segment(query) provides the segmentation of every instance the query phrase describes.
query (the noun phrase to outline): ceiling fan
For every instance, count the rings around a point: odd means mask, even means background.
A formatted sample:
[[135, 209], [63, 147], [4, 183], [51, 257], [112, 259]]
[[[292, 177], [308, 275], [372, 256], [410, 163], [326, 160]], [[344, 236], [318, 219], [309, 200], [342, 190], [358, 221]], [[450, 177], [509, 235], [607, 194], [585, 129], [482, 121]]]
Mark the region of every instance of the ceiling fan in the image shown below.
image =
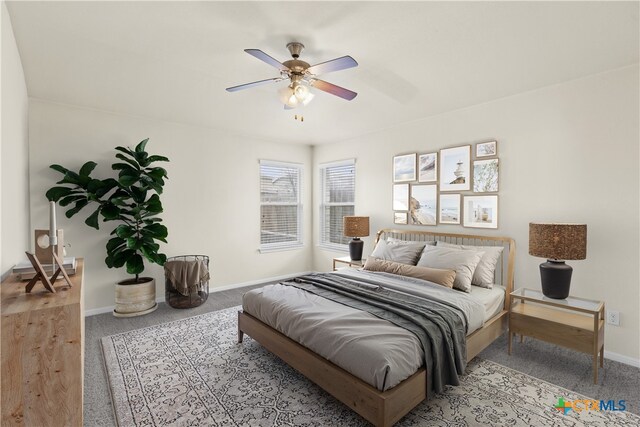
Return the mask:
[[359, 64], [350, 56], [345, 56], [317, 64], [312, 66], [306, 62], [298, 59], [304, 48], [304, 44], [297, 42], [291, 42], [286, 45], [293, 59], [281, 63], [259, 49], [244, 49], [247, 53], [276, 68], [280, 71], [280, 77], [272, 78], [226, 88], [229, 93], [265, 84], [289, 80], [289, 85], [279, 90], [279, 96], [286, 109], [290, 109], [306, 105], [313, 99], [314, 95], [308, 88], [312, 87], [350, 101], [356, 97], [357, 93], [317, 78], [316, 75], [355, 67]]

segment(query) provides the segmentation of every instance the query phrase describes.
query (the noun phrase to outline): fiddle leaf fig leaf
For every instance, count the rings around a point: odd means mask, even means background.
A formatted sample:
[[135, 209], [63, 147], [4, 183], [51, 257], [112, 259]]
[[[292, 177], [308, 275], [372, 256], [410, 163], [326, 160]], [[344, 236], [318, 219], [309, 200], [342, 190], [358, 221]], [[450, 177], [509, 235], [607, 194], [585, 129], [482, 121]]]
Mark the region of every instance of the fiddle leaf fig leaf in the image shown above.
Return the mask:
[[105, 221], [111, 220], [115, 220], [119, 218], [120, 210], [117, 206], [111, 203], [106, 203], [105, 205], [104, 203], [102, 210], [102, 214], [105, 219]]
[[70, 209], [65, 212], [65, 217], [70, 218], [76, 214], [89, 203], [85, 197], [85, 199], [77, 201], [74, 207]]
[[125, 239], [134, 235], [135, 234], [135, 230], [134, 228], [130, 226], [125, 224], [120, 224], [115, 230], [115, 234], [119, 237], [123, 239]]
[[91, 227], [99, 230], [99, 226], [98, 217], [100, 213], [101, 209], [100, 207], [94, 211], [85, 221], [86, 224]]
[[63, 174], [66, 174], [68, 171], [68, 169], [63, 167], [63, 166], [55, 164], [51, 165], [50, 164], [50, 168], [59, 172]]
[[144, 265], [142, 256], [134, 252], [134, 254], [126, 260], [126, 267], [127, 273], [131, 274], [138, 275], [144, 271]]
[[80, 177], [81, 176], [88, 177], [98, 164], [92, 161], [89, 161], [84, 164], [81, 168], [79, 172]]
[[138, 153], [143, 153], [145, 150], [146, 146], [147, 142], [148, 144], [149, 138], [147, 138], [143, 140], [135, 147], [135, 151]]
[[61, 198], [70, 194], [73, 192], [73, 189], [66, 187], [52, 187], [45, 193], [46, 197], [49, 201], [53, 201], [57, 202]]

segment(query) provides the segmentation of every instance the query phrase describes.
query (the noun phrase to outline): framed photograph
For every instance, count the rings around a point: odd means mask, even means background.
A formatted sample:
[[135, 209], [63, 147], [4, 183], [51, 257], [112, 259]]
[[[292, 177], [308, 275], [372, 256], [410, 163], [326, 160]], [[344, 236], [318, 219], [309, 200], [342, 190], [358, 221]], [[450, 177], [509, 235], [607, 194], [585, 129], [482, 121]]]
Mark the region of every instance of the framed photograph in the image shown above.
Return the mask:
[[461, 219], [460, 210], [461, 196], [460, 194], [441, 194], [439, 200], [439, 224], [461, 224]]
[[464, 146], [440, 150], [440, 191], [461, 191], [470, 190], [471, 172], [470, 164], [471, 152], [471, 145]]
[[406, 225], [407, 223], [407, 213], [405, 212], [394, 212], [394, 224], [401, 224]]
[[436, 225], [437, 221], [436, 217], [437, 213], [437, 187], [434, 183], [433, 185], [411, 185], [411, 195], [409, 203], [409, 216], [411, 224], [418, 225]]
[[480, 228], [498, 228], [498, 195], [489, 195], [487, 196], [464, 196], [463, 201], [464, 220], [463, 225], [465, 227]]
[[473, 162], [473, 191], [477, 193], [488, 192], [498, 192], [499, 164], [499, 159], [495, 159], [483, 160], [477, 160]]
[[393, 184], [393, 211], [409, 211], [409, 184]]
[[489, 142], [485, 142], [476, 144], [476, 158], [488, 157], [497, 155], [497, 141], [491, 141]]
[[418, 182], [433, 182], [437, 181], [437, 164], [438, 166], [437, 158], [438, 154], [436, 151], [435, 153], [421, 154], [418, 158]]
[[411, 154], [396, 156], [393, 159], [393, 182], [408, 182], [416, 180], [416, 153]]

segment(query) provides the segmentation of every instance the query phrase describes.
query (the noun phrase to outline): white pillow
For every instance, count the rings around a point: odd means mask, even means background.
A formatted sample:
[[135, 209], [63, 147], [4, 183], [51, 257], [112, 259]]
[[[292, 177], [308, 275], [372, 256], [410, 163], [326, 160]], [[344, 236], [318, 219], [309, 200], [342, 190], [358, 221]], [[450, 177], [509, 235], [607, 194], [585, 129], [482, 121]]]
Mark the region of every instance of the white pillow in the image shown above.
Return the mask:
[[479, 251], [461, 250], [461, 249], [436, 246], [426, 246], [423, 251], [422, 255], [417, 264], [419, 266], [442, 269], [450, 269], [456, 271], [456, 276], [453, 287], [465, 292], [470, 292], [472, 279], [474, 272], [484, 253]]
[[455, 248], [465, 250], [481, 251], [485, 252], [477, 266], [472, 279], [472, 284], [475, 285], [486, 288], [491, 289], [495, 281], [495, 272], [497, 264], [505, 248], [501, 246], [485, 246], [459, 245], [442, 242], [438, 242], [438, 246], [443, 247]]
[[402, 241], [390, 242], [384, 240], [380, 240], [373, 251], [370, 256], [374, 258], [382, 259], [410, 265], [416, 265], [416, 262], [425, 246], [425, 243], [407, 242]]

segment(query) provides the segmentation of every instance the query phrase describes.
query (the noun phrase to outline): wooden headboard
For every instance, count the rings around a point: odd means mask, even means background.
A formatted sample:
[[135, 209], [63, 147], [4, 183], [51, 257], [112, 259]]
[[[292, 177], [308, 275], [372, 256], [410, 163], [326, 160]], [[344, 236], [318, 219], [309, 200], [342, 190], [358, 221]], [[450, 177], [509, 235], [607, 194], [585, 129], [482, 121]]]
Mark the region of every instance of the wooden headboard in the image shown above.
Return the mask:
[[[413, 241], [441, 241], [454, 244], [477, 246], [503, 246], [504, 250], [496, 269], [496, 281], [502, 284], [506, 289], [504, 310], [508, 310], [510, 302], [510, 295], [513, 291], [514, 281], [515, 247], [515, 242], [512, 238], [476, 235], [448, 233], [419, 230], [381, 229], [376, 234], [376, 243], [381, 239], [386, 239], [390, 237], [402, 240]], [[504, 260], [506, 254], [507, 259], [506, 266]]]

